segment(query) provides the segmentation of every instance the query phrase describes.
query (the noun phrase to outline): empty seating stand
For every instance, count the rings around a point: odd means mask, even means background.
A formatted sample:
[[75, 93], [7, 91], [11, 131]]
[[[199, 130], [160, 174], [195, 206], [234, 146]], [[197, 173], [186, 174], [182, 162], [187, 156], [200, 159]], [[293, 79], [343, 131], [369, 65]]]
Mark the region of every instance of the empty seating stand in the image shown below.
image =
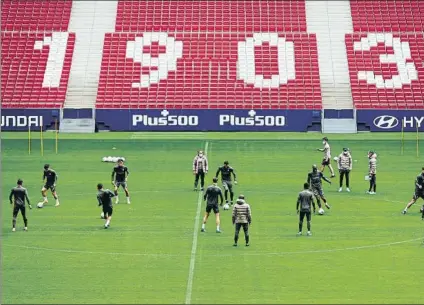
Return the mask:
[[75, 34], [67, 32], [72, 5], [72, 1], [42, 1], [2, 0], [1, 5], [2, 10], [1, 33], [2, 42], [1, 51], [2, 77], [1, 88], [2, 108], [57, 108], [62, 106], [65, 100], [68, 81], [75, 40]]
[[355, 33], [346, 35], [346, 44], [350, 73], [353, 100], [356, 108], [371, 109], [377, 108], [388, 109], [424, 109], [424, 38], [423, 34], [424, 28], [424, 1], [415, 0], [397, 1], [372, 1], [351, 0], [352, 19]]
[[320, 109], [322, 104], [319, 77], [316, 39], [315, 35], [306, 33], [305, 0], [287, 1], [272, 0], [224, 1], [150, 1], [119, 1], [116, 24], [116, 33], [106, 33], [96, 107], [101, 108], [234, 108], [276, 109], [297, 108]]

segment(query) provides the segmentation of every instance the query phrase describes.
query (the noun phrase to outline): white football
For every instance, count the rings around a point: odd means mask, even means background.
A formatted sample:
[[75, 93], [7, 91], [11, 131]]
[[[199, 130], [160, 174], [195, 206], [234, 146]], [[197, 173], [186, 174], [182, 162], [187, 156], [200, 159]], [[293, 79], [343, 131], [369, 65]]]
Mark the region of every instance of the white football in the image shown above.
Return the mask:
[[324, 215], [325, 212], [324, 209], [320, 208], [318, 212], [320, 216], [321, 215]]
[[230, 207], [229, 204], [225, 203], [227, 204], [224, 204], [223, 209], [225, 210], [229, 210]]
[[334, 159], [333, 157], [334, 161], [338, 161], [338, 157], [334, 157]]
[[103, 157], [102, 160], [102, 162], [107, 162], [107, 157]]
[[100, 215], [101, 219], [104, 219], [104, 213], [102, 211]]
[[44, 205], [43, 202], [39, 202], [38, 204], [37, 202], [37, 208], [43, 208]]
[[112, 161], [112, 157], [110, 156], [109, 156], [106, 158], [107, 162], [111, 162]]

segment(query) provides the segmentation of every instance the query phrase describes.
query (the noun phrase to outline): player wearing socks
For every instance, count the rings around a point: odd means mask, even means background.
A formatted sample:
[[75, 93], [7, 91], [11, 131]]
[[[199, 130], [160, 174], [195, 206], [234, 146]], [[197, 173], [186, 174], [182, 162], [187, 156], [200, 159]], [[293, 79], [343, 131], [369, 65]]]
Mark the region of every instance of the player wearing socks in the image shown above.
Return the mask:
[[208, 187], [204, 195], [204, 200], [207, 200], [206, 207], [206, 211], [204, 216], [202, 225], [201, 232], [205, 232], [205, 227], [209, 216], [212, 210], [213, 210], [215, 215], [216, 221], [216, 233], [221, 233], [220, 228], [220, 218], [218, 203], [218, 198], [220, 199], [220, 203], [219, 204], [222, 205], [223, 201], [223, 197], [221, 189], [217, 186], [218, 178], [213, 178], [213, 184]]
[[232, 246], [237, 246], [239, 235], [240, 229], [243, 228], [245, 239], [246, 246], [249, 246], [249, 238], [250, 240], [249, 231], [249, 227], [252, 221], [251, 216], [251, 210], [250, 205], [245, 202], [243, 195], [240, 195], [235, 204], [233, 208], [232, 217], [232, 222], [235, 227], [234, 245]]
[[97, 186], [98, 194], [97, 192], [98, 205], [102, 207], [105, 221], [104, 228], [107, 229], [109, 228], [112, 217], [113, 211], [113, 207], [112, 198], [116, 195], [111, 191], [103, 188], [103, 184], [99, 183]]
[[128, 168], [124, 165], [124, 163], [123, 159], [119, 159], [116, 166], [113, 168], [112, 175], [112, 184], [114, 185], [115, 203], [116, 204], [120, 203], [119, 202], [118, 190], [120, 186], [124, 189], [127, 201], [127, 204], [130, 204], [130, 200], [127, 182], [127, 178], [129, 174]]
[[377, 159], [377, 155], [374, 151], [370, 151], [368, 152], [369, 164], [369, 185], [370, 183], [369, 189], [367, 192], [367, 193], [372, 195], [376, 194], [376, 179]]
[[296, 206], [297, 213], [299, 214], [299, 230], [297, 234], [298, 236], [302, 235], [303, 223], [303, 222], [306, 215], [307, 223], [307, 231], [308, 229], [307, 235], [311, 237], [311, 216], [312, 218], [311, 209], [313, 205], [313, 210], [315, 214], [315, 203], [313, 199], [314, 195], [309, 189], [309, 185], [308, 183], [304, 183], [304, 190], [299, 193]]
[[204, 183], [205, 175], [207, 174], [208, 170], [208, 162], [207, 158], [204, 154], [203, 151], [198, 151], [198, 152], [193, 161], [193, 173], [195, 176], [194, 187], [194, 191], [197, 191], [198, 187], [199, 177], [200, 179], [201, 191], [205, 190], [204, 189]]
[[[420, 198], [424, 199], [424, 167], [422, 167], [422, 171], [417, 177], [415, 181], [415, 191], [413, 197], [409, 203], [407, 205], [403, 211], [402, 214], [406, 214], [408, 209]], [[423, 219], [424, 217], [424, 204], [422, 208], [421, 209]]]
[[349, 188], [350, 182], [350, 172], [352, 169], [352, 158], [348, 148], [343, 148], [343, 152], [339, 155], [338, 160], [338, 168], [340, 176], [339, 183], [340, 187], [338, 192], [342, 192], [342, 189], [344, 177], [346, 177], [346, 191], [350, 193], [350, 186]]
[[327, 209], [330, 209], [330, 205], [327, 202], [326, 198], [324, 197], [324, 193], [322, 187], [322, 180], [324, 180], [330, 184], [331, 184], [331, 181], [323, 175], [323, 173], [319, 171], [318, 170], [316, 165], [312, 165], [312, 172], [308, 173], [307, 181], [311, 188], [312, 193], [313, 193], [317, 200], [318, 207], [321, 209], [321, 202], [320, 200], [322, 199]]
[[327, 165], [331, 173], [331, 178], [335, 177], [334, 171], [331, 164], [331, 150], [330, 146], [328, 142], [328, 138], [326, 137], [325, 137], [321, 140], [324, 142], [322, 142], [324, 146], [322, 149], [316, 149], [319, 151], [323, 152], [324, 154], [323, 160], [321, 164], [321, 170], [320, 170], [322, 173]]
[[13, 224], [12, 231], [15, 232], [16, 230], [16, 221], [19, 211], [21, 212], [24, 222], [24, 230], [27, 231], [27, 227], [28, 221], [26, 216], [25, 201], [26, 201], [30, 209], [32, 209], [28, 195], [27, 189], [23, 187], [23, 180], [19, 179], [18, 178], [17, 185], [17, 186], [12, 189], [10, 193], [9, 198], [10, 204], [14, 204], [13, 209], [13, 217], [12, 226]]
[[235, 172], [233, 168], [229, 166], [229, 162], [228, 161], [224, 161], [224, 165], [218, 168], [215, 177], [218, 177], [219, 173], [221, 173], [221, 178], [223, 185], [225, 192], [224, 190], [224, 195], [226, 203], [228, 204], [228, 193], [230, 193], [230, 204], [233, 205], [234, 192], [233, 191], [232, 179], [231, 175], [235, 176], [234, 177], [234, 182], [235, 186], [237, 184]]
[[45, 164], [44, 166], [43, 179], [44, 186], [43, 186], [41, 191], [43, 199], [44, 200], [38, 204], [41, 205], [41, 206], [48, 203], [47, 194], [47, 190], [48, 192], [49, 188], [56, 202], [55, 206], [57, 207], [60, 205], [58, 197], [56, 190], [56, 186], [58, 178], [58, 176], [56, 172], [52, 169], [51, 169], [49, 164]]

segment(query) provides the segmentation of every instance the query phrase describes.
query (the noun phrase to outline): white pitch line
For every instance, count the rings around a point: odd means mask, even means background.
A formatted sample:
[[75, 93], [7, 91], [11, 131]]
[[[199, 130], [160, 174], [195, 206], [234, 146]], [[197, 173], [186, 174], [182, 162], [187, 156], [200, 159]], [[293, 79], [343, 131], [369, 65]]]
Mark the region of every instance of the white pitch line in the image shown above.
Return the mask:
[[[195, 266], [197, 248], [197, 244], [199, 231], [199, 223], [201, 212], [201, 208], [203, 196], [203, 192], [199, 192], [197, 204], [197, 208], [194, 226], [192, 246], [191, 253], [189, 269], [186, 292], [185, 304], [190, 304], [191, 302], [193, 282]], [[207, 154], [209, 142], [206, 142], [204, 152], [205, 156]]]
[[[253, 253], [251, 252], [237, 253], [238, 256], [281, 256], [305, 254], [318, 253], [330, 253], [348, 251], [360, 250], [394, 246], [397, 245], [415, 242], [424, 239], [421, 237], [402, 241], [379, 244], [352, 247], [329, 249], [300, 251], [282, 252], [257, 252]], [[158, 257], [165, 258], [178, 257], [180, 258], [189, 256], [187, 255], [164, 253], [139, 253], [117, 252], [111, 252], [91, 251], [67, 249], [58, 249], [41, 247], [6, 244], [2, 243], [2, 247], [8, 247], [42, 251], [67, 253], [84, 254], [107, 255], [114, 255], [138, 257]], [[234, 253], [221, 254], [202, 254], [202, 256], [209, 257], [234, 257]]]

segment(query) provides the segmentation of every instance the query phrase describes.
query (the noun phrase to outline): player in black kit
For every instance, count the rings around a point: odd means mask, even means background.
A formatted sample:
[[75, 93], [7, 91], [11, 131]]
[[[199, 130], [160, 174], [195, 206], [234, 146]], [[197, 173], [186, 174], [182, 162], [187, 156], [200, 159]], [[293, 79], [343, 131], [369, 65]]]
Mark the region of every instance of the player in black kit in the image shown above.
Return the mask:
[[112, 183], [114, 186], [114, 193], [116, 197], [115, 201], [115, 205], [119, 203], [118, 190], [120, 186], [124, 189], [126, 195], [127, 203], [128, 204], [130, 204], [130, 200], [127, 182], [127, 178], [129, 175], [128, 167], [124, 166], [124, 162], [123, 159], [119, 159], [117, 164], [114, 168], [112, 174]]
[[47, 194], [47, 190], [48, 192], [49, 188], [56, 202], [55, 206], [57, 207], [60, 205], [58, 197], [56, 190], [56, 186], [58, 178], [58, 176], [56, 172], [52, 169], [51, 169], [49, 164], [45, 164], [44, 166], [43, 179], [42, 177], [43, 181], [44, 184], [41, 191], [43, 199], [43, 201], [39, 203], [38, 202], [38, 207], [42, 207], [43, 205], [48, 203]]
[[220, 228], [220, 217], [218, 203], [218, 196], [220, 200], [220, 205], [222, 205], [223, 201], [223, 197], [221, 189], [217, 186], [218, 178], [214, 177], [216, 178], [213, 178], [213, 184], [208, 187], [204, 195], [204, 200], [207, 200], [206, 209], [205, 215], [204, 216], [202, 225], [201, 232], [205, 232], [205, 227], [206, 223], [211, 211], [213, 210], [215, 214], [216, 220], [216, 233], [221, 233]]
[[299, 215], [299, 230], [297, 234], [298, 236], [302, 235], [303, 221], [306, 215], [307, 223], [307, 227], [308, 231], [306, 235], [311, 236], [311, 208], [313, 205], [313, 210], [315, 214], [315, 203], [313, 199], [314, 198], [314, 194], [309, 190], [309, 185], [308, 183], [304, 183], [304, 190], [299, 193], [296, 206], [297, 212]]
[[103, 184], [99, 183], [97, 186], [98, 194], [97, 193], [98, 206], [102, 206], [104, 217], [106, 220], [104, 227], [105, 229], [109, 228], [111, 219], [112, 218], [113, 210], [112, 198], [115, 196], [113, 192], [107, 189], [103, 189]]
[[19, 179], [18, 178], [17, 185], [17, 186], [12, 189], [10, 193], [9, 198], [10, 204], [14, 204], [13, 209], [13, 217], [12, 226], [13, 224], [12, 231], [15, 232], [16, 230], [16, 221], [19, 211], [21, 212], [24, 222], [24, 230], [27, 231], [27, 225], [28, 221], [26, 215], [25, 205], [25, 201], [26, 201], [30, 209], [32, 209], [26, 188], [23, 187], [23, 180]]
[[[424, 199], [424, 167], [422, 167], [422, 171], [417, 177], [415, 181], [415, 191], [413, 197], [402, 212], [402, 214], [406, 214], [408, 209], [420, 198]], [[421, 209], [422, 217], [424, 221], [424, 204]]]
[[313, 193], [317, 200], [318, 207], [321, 209], [321, 204], [320, 200], [322, 199], [324, 202], [327, 209], [330, 209], [330, 205], [327, 202], [326, 198], [324, 197], [324, 193], [322, 187], [322, 181], [320, 180], [324, 180], [330, 184], [331, 184], [331, 181], [322, 174], [322, 172], [318, 171], [317, 166], [313, 164], [312, 168], [312, 172], [308, 173], [307, 181], [311, 188], [312, 193]]
[[221, 173], [221, 178], [225, 192], [224, 193], [225, 200], [228, 205], [228, 191], [230, 194], [230, 204], [233, 205], [234, 192], [233, 191], [232, 179], [231, 175], [235, 176], [234, 177], [234, 184], [237, 185], [236, 176], [235, 172], [233, 168], [229, 166], [229, 162], [228, 161], [224, 161], [224, 165], [218, 168], [215, 177], [218, 177], [219, 173]]

